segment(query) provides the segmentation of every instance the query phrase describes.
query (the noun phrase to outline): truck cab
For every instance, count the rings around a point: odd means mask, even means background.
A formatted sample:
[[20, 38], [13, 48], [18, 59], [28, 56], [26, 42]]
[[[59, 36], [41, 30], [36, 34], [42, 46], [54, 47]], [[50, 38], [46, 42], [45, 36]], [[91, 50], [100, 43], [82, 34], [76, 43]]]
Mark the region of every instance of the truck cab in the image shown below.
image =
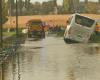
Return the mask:
[[27, 23], [28, 32], [28, 36], [29, 38], [34, 37], [42, 37], [43, 33], [43, 29], [45, 26], [44, 24], [43, 26], [43, 21], [39, 19], [31, 19], [33, 20], [29, 20]]

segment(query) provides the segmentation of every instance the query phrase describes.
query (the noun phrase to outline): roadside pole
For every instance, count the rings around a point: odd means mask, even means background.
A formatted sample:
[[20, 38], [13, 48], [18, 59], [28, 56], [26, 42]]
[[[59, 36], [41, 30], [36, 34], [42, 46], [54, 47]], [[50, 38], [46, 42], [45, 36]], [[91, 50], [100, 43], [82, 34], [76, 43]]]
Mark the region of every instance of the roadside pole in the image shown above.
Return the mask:
[[[18, 1], [16, 0], [16, 40], [17, 40], [16, 44], [19, 44], [19, 36], [18, 23]], [[19, 58], [19, 52], [17, 52], [17, 56], [18, 60], [17, 58], [18, 66], [18, 80], [20, 80], [20, 65], [19, 61], [20, 63]]]
[[2, 34], [3, 30], [1, 29], [3, 29], [2, 25], [3, 27], [2, 22], [2, 0], [0, 0], [0, 50], [2, 50], [3, 46], [3, 32]]
[[[2, 18], [2, 0], [0, 0], [0, 54], [2, 54], [3, 42], [3, 31]], [[0, 80], [4, 80], [3, 71], [3, 64], [1, 60], [0, 65]]]
[[18, 40], [18, 4], [17, 0], [16, 1], [16, 37]]

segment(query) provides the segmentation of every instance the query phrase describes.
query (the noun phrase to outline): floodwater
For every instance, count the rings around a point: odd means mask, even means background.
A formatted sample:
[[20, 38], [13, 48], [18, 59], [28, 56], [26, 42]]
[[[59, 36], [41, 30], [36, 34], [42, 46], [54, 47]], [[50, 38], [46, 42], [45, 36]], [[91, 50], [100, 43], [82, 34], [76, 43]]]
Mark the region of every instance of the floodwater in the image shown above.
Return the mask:
[[3, 68], [3, 76], [4, 80], [100, 80], [100, 48], [98, 47], [93, 47], [88, 45], [90, 44], [66, 44], [63, 40], [62, 38], [50, 37], [46, 37], [45, 39], [41, 40], [27, 39], [24, 45], [23, 43], [19, 50], [17, 55], [13, 57], [8, 61], [4, 63]]

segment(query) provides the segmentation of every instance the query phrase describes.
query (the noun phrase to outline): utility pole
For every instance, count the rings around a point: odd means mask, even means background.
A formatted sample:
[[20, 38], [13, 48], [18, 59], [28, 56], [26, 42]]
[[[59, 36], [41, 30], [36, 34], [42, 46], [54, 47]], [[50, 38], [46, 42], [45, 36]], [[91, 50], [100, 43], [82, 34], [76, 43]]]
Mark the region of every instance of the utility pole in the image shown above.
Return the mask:
[[[0, 0], [0, 51], [2, 55], [3, 42], [3, 31], [2, 18], [3, 20], [2, 15], [3, 17], [2, 10], [3, 12], [2, 7], [2, 0]], [[1, 80], [4, 80], [3, 71], [3, 63], [0, 64], [1, 68], [1, 72], [0, 73], [1, 73], [0, 78], [1, 76]]]
[[[19, 42], [19, 37], [18, 24], [18, 1], [16, 0], [16, 38], [17, 42], [16, 47], [18, 43], [19, 45], [18, 40]], [[19, 53], [17, 53], [18, 61], [18, 80], [20, 80], [20, 71], [19, 58]]]
[[16, 0], [16, 40], [18, 37], [18, 1]]
[[0, 0], [0, 49], [4, 48], [3, 47], [3, 31], [2, 18], [2, 0]]

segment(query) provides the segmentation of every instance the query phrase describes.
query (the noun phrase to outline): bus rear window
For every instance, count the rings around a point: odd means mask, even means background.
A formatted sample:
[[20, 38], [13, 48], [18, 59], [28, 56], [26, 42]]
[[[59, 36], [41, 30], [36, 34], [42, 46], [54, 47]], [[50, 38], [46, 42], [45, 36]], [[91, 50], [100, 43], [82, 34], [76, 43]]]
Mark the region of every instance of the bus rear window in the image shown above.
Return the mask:
[[94, 23], [95, 21], [91, 19], [78, 15], [76, 15], [75, 20], [76, 23], [87, 27], [91, 27]]

